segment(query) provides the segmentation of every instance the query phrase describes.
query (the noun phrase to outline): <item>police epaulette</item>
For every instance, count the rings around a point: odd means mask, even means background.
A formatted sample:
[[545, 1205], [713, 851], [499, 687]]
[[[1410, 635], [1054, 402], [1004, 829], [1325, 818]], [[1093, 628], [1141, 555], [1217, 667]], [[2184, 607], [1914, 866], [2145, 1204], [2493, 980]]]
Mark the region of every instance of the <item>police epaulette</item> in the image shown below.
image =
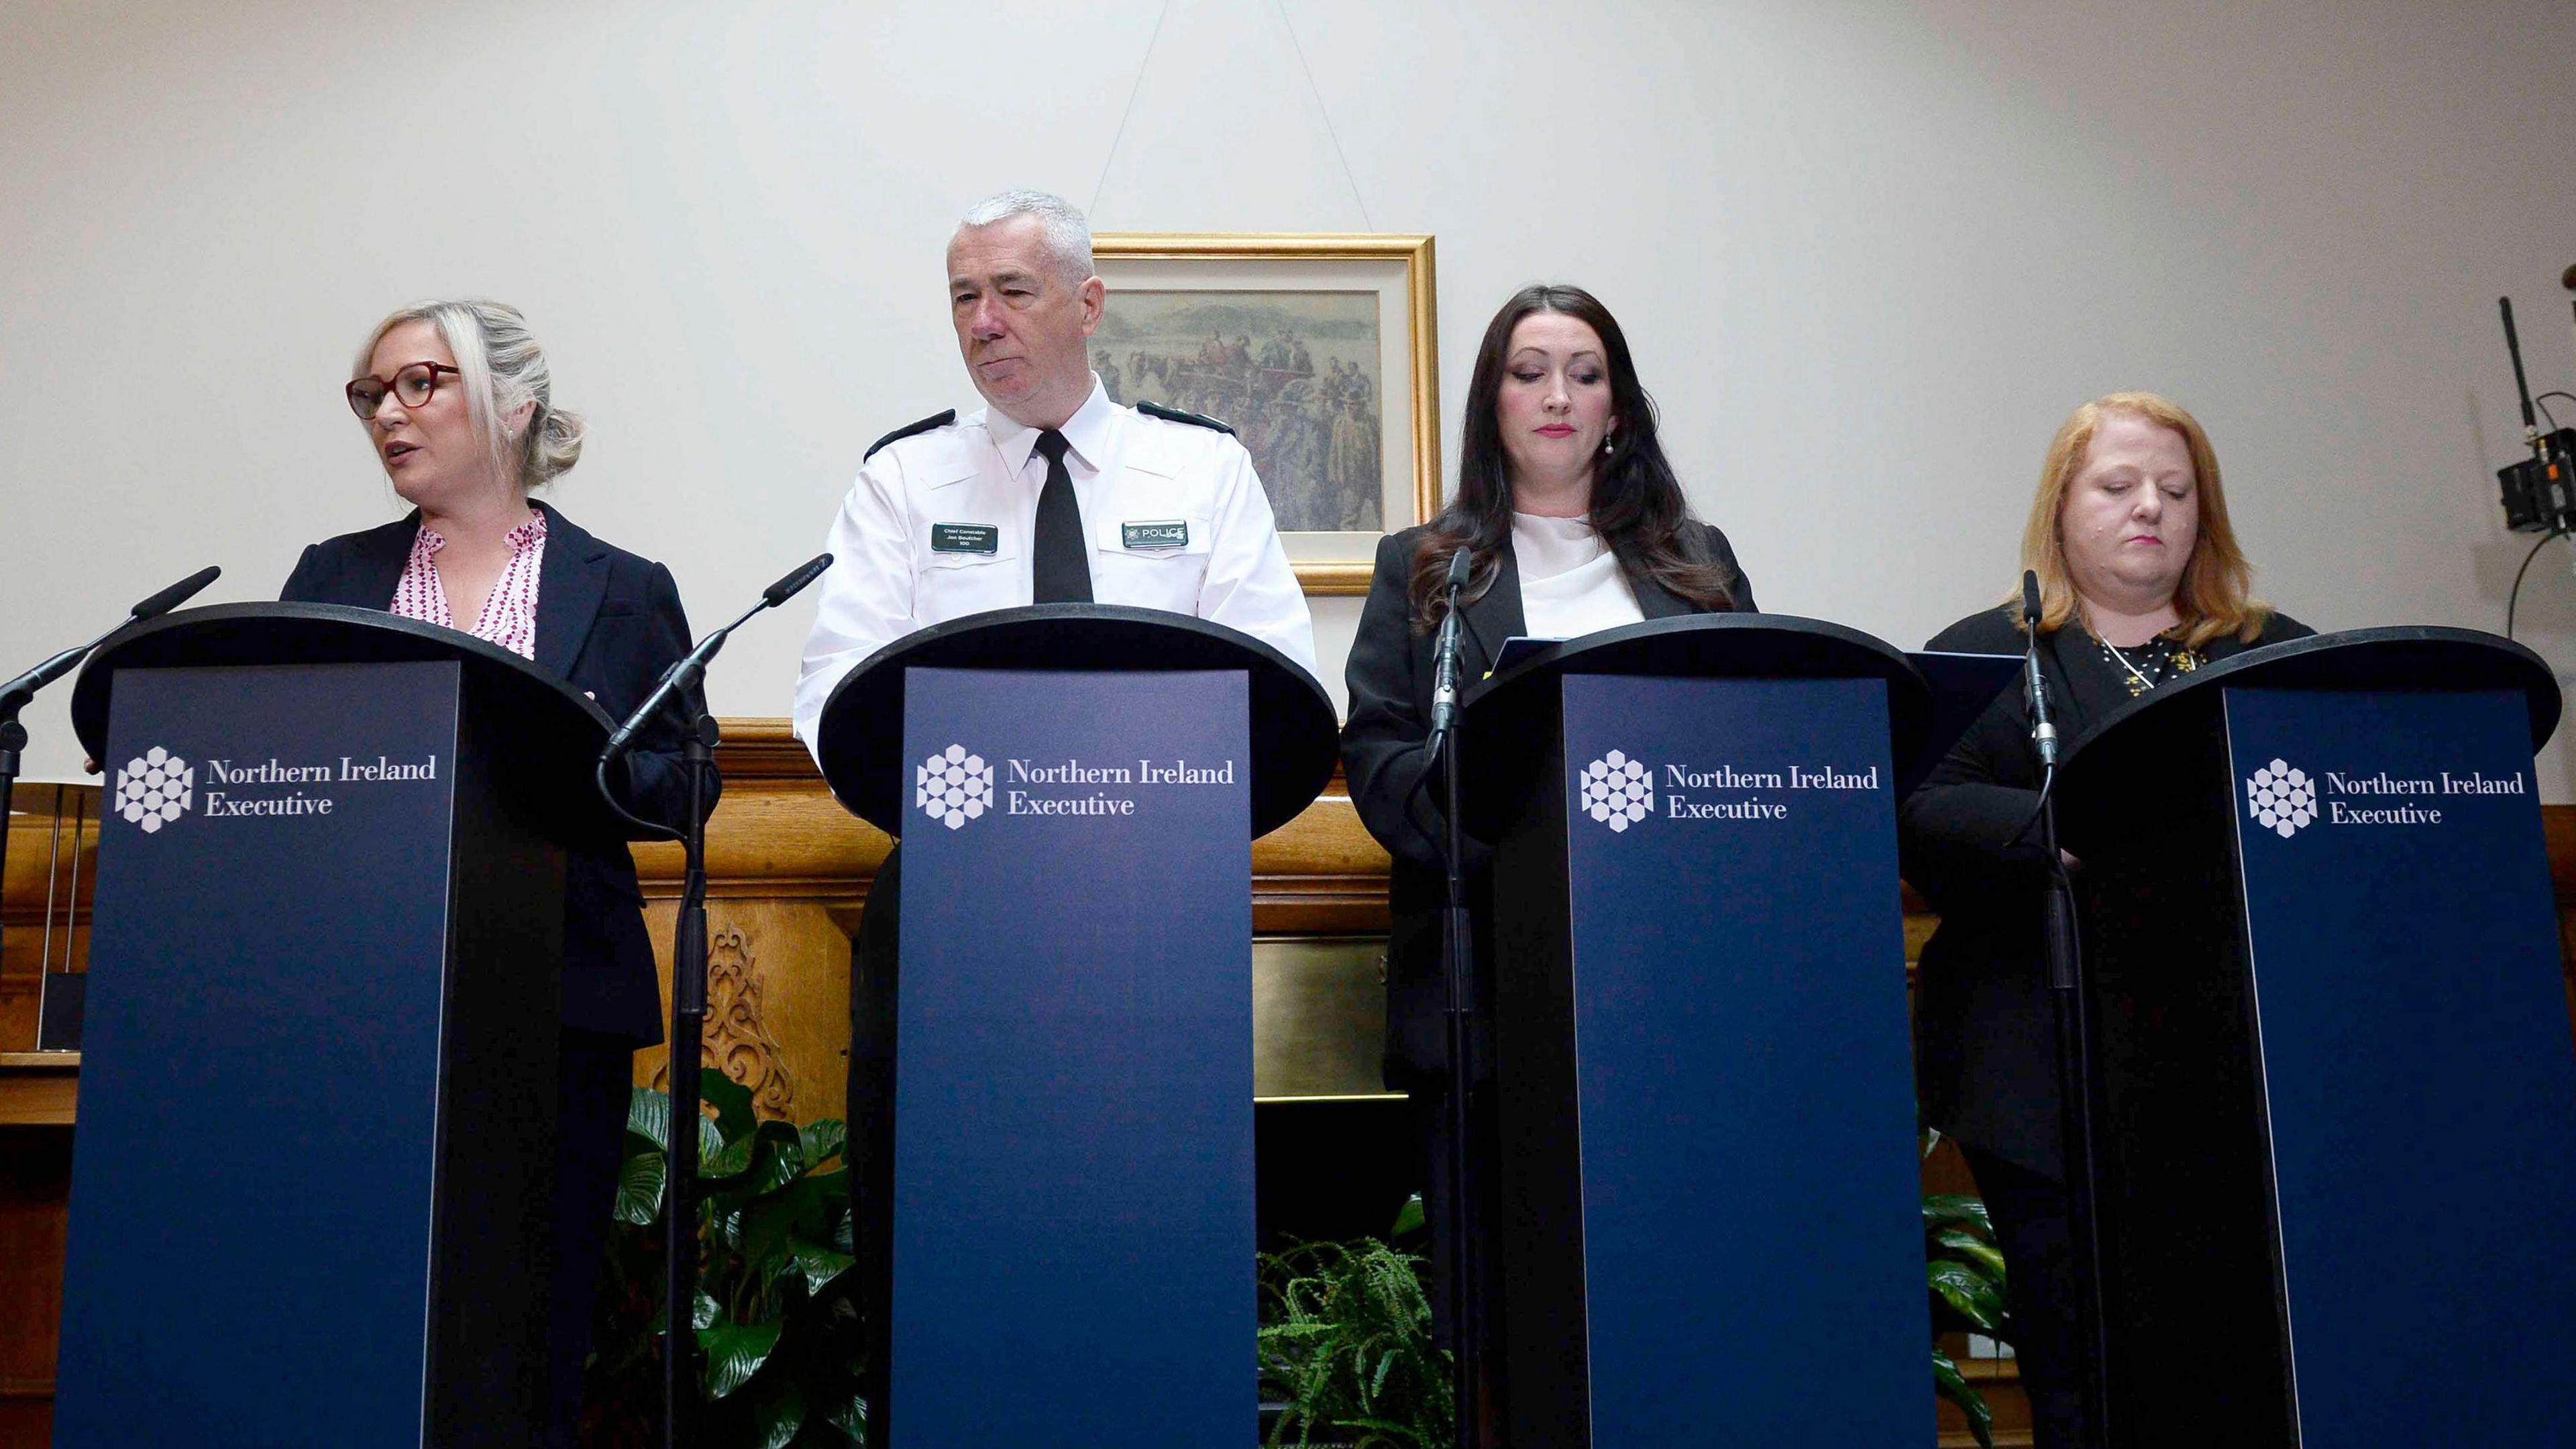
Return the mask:
[[881, 437], [868, 448], [863, 456], [863, 462], [876, 452], [901, 439], [952, 424], [956, 417], [956, 411], [952, 408], [931, 416], [901, 427]]
[[1150, 401], [1140, 400], [1136, 405], [1138, 411], [1164, 420], [1212, 429], [1233, 436], [1236, 431], [1223, 421], [1204, 415], [1163, 406]]

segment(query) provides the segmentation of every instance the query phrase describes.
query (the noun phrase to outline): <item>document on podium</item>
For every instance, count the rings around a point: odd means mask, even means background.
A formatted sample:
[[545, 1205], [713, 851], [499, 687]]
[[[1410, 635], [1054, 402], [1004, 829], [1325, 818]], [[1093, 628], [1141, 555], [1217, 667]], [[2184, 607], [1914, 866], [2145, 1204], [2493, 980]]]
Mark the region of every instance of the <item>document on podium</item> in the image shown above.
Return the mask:
[[1544, 649], [1565, 642], [1562, 637], [1510, 636], [1503, 642], [1488, 672], [1488, 677], [1504, 672]]

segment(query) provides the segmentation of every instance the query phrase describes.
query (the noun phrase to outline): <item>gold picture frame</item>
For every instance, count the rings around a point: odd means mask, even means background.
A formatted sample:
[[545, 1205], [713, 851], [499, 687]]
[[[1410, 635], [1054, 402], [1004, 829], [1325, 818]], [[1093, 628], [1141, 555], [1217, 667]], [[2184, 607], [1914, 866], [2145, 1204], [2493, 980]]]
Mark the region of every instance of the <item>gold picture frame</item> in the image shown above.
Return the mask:
[[1429, 519], [1441, 498], [1433, 236], [1425, 234], [1197, 234], [1099, 233], [1092, 238], [1096, 265], [1108, 289], [1107, 311], [1094, 342], [1095, 362], [1118, 402], [1149, 400], [1217, 417], [1235, 427], [1260, 466], [1289, 556], [1306, 594], [1365, 595], [1378, 538]]

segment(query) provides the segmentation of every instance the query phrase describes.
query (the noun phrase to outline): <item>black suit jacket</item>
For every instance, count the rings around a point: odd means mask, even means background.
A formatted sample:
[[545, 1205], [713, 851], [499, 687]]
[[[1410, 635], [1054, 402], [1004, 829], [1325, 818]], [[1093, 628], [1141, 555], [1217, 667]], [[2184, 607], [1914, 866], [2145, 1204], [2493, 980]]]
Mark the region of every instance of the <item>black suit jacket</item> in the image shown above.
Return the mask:
[[[1433, 763], [1426, 746], [1434, 670], [1434, 635], [1412, 629], [1409, 589], [1415, 549], [1427, 528], [1416, 526], [1380, 540], [1370, 592], [1347, 661], [1348, 718], [1340, 745], [1351, 797], [1368, 830], [1394, 857], [1390, 878], [1391, 926], [1388, 957], [1387, 1081], [1398, 1089], [1421, 1085], [1446, 1069], [1439, 916], [1447, 891], [1438, 782], [1416, 794], [1414, 788]], [[1461, 683], [1483, 679], [1505, 640], [1527, 632], [1516, 559], [1507, 540], [1486, 593], [1461, 605]], [[1692, 524], [1694, 548], [1728, 575], [1734, 611], [1755, 612], [1753, 594], [1724, 534], [1712, 525]], [[1645, 619], [1694, 613], [1692, 606], [1660, 587], [1623, 557], [1625, 571]], [[1479, 878], [1488, 852], [1471, 840], [1466, 855]]]
[[[534, 663], [591, 695], [613, 719], [623, 719], [652, 690], [664, 669], [687, 652], [692, 640], [674, 580], [665, 567], [604, 543], [541, 502], [534, 504], [547, 518], [547, 537], [539, 581]], [[631, 855], [622, 842], [567, 852], [565, 945], [561, 1013], [563, 1025], [649, 1044], [661, 1040], [662, 1027], [654, 959], [641, 914], [642, 897]], [[418, 533], [418, 511], [404, 520], [308, 546], [281, 592], [281, 600], [388, 609]], [[649, 818], [677, 823], [686, 813], [686, 788], [679, 757], [680, 710], [667, 710], [644, 731], [628, 761], [628, 805]], [[703, 692], [693, 692], [684, 709], [703, 711]]]
[[[2036, 808], [2040, 775], [2029, 745], [2027, 705], [2017, 685], [1996, 699], [1899, 809], [1900, 849], [1904, 876], [1942, 917], [1920, 955], [1915, 1010], [1918, 1091], [1925, 1120], [1957, 1137], [2050, 1176], [2062, 1175], [2053, 1011], [2044, 989], [2040, 913], [2045, 861], [2033, 844], [2010, 845]], [[2038, 653], [2061, 735], [2069, 750], [2130, 697], [2084, 630], [2072, 627], [2042, 637]], [[1934, 637], [1926, 647], [1936, 651], [2019, 655], [2025, 647], [2013, 604], [1970, 615]], [[2273, 614], [2252, 644], [2224, 636], [2198, 651], [2211, 661], [2316, 632], [2285, 615]]]

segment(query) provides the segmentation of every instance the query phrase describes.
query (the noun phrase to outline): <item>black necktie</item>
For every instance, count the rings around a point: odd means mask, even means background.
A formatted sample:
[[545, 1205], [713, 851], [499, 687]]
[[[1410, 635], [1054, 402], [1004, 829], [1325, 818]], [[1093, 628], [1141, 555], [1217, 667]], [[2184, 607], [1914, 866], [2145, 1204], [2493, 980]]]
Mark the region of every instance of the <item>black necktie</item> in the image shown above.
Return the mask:
[[1082, 520], [1065, 458], [1070, 443], [1059, 431], [1050, 429], [1039, 434], [1034, 449], [1048, 460], [1047, 478], [1038, 502], [1033, 540], [1033, 602], [1040, 604], [1062, 602], [1093, 602], [1093, 593]]

